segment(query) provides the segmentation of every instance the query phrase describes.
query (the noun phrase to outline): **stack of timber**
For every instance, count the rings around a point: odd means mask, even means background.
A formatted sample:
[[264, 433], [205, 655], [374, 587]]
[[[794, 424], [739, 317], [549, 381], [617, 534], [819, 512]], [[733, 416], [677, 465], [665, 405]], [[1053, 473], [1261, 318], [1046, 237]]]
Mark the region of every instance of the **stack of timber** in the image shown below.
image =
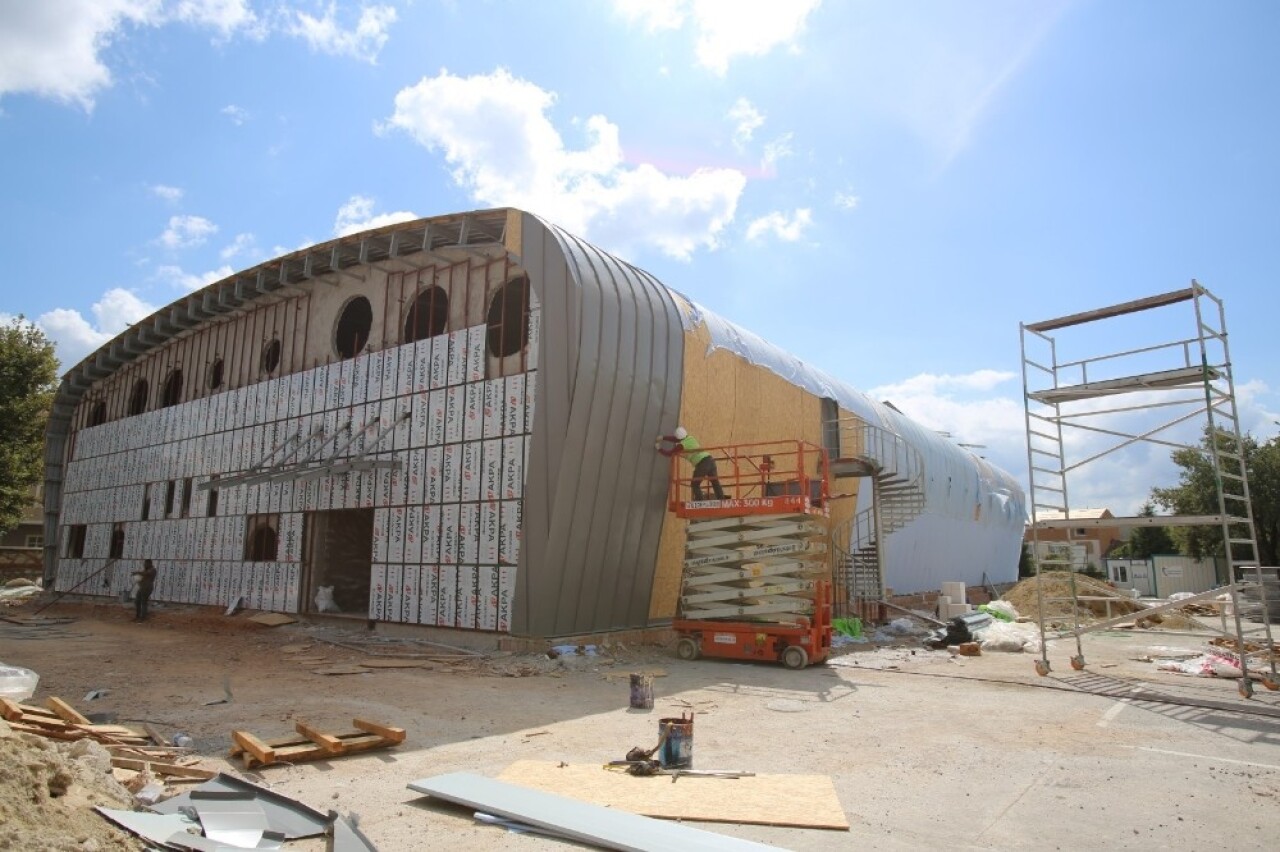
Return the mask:
[[213, 777], [216, 773], [188, 764], [188, 750], [156, 744], [148, 734], [125, 726], [109, 724], [96, 724], [60, 698], [50, 697], [43, 707], [20, 703], [0, 697], [0, 713], [11, 729], [52, 739], [69, 740], [93, 739], [109, 751], [113, 768], [147, 772], [174, 780], [202, 781]]
[[681, 600], [682, 617], [688, 619], [732, 619], [738, 621], [784, 622], [813, 614], [815, 581], [829, 576], [826, 564], [826, 528], [822, 518], [804, 514], [756, 515], [690, 521], [687, 532]]
[[295, 731], [299, 735], [273, 739], [262, 739], [247, 731], [237, 730], [232, 732], [233, 746], [229, 755], [240, 757], [246, 769], [276, 764], [329, 759], [359, 752], [392, 747], [403, 742], [407, 733], [403, 729], [356, 718], [351, 722], [356, 731], [338, 734], [325, 733], [302, 721], [295, 723]]

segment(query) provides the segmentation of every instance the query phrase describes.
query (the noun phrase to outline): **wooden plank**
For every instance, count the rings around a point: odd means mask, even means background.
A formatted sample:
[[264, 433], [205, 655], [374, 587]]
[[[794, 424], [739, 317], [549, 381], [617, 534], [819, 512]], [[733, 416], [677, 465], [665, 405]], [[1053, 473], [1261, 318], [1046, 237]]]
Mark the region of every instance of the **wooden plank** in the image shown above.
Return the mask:
[[406, 737], [405, 729], [383, 725], [371, 721], [355, 718], [352, 725], [359, 730], [380, 736], [393, 743], [398, 744], [404, 741]]
[[464, 805], [468, 808], [534, 825], [585, 843], [609, 849], [636, 850], [640, 852], [727, 852], [731, 850], [777, 850], [771, 846], [608, 808], [460, 771], [412, 782], [407, 786], [414, 791]]
[[19, 703], [7, 698], [0, 697], [0, 713], [6, 721], [19, 721], [25, 715], [23, 707]]
[[338, 737], [321, 732], [304, 722], [298, 721], [295, 725], [295, 730], [304, 737], [331, 753], [338, 753], [342, 748], [342, 742]]
[[849, 825], [829, 775], [758, 775], [740, 778], [683, 777], [674, 782], [667, 776], [639, 777], [603, 769], [599, 764], [562, 765], [555, 762], [523, 760], [510, 765], [498, 779], [602, 806], [654, 817], [839, 830], [849, 830]]
[[112, 765], [118, 768], [138, 771], [149, 770], [154, 774], [196, 780], [208, 780], [216, 776], [216, 772], [195, 767], [185, 766], [177, 764], [120, 757], [112, 757]]
[[89, 725], [93, 724], [91, 720], [77, 711], [70, 705], [61, 699], [56, 697], [50, 697], [46, 702], [46, 706], [58, 716], [64, 720], [77, 724], [84, 725]]
[[259, 762], [265, 764], [273, 763], [276, 757], [274, 748], [247, 731], [232, 731], [232, 738], [240, 750]]

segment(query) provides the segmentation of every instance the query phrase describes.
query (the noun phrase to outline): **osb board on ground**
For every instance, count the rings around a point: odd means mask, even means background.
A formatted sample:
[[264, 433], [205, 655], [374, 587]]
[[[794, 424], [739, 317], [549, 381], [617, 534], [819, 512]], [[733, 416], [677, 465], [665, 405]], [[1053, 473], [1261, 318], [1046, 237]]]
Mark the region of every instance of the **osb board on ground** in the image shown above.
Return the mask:
[[[849, 830], [849, 824], [840, 805], [831, 778], [824, 775], [758, 775], [733, 779], [686, 776], [673, 781], [672, 776], [635, 777], [621, 771], [605, 770], [598, 764], [564, 765], [552, 762], [525, 760], [515, 762], [500, 774], [501, 780], [599, 805], [653, 817], [794, 827]], [[742, 767], [717, 767], [734, 770]]]

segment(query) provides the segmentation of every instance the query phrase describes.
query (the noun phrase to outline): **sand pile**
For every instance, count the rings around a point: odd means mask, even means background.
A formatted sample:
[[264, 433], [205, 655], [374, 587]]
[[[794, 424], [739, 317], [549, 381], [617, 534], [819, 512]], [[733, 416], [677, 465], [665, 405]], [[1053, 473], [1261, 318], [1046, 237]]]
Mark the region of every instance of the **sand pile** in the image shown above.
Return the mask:
[[[1078, 600], [1078, 612], [1073, 612], [1071, 585], [1072, 572], [1046, 572], [1041, 574], [1039, 579], [1029, 578], [1020, 582], [1002, 596], [1013, 605], [1021, 615], [1040, 621], [1071, 623], [1078, 618], [1082, 624], [1106, 618], [1109, 604], [1112, 617], [1142, 611], [1144, 606], [1105, 583], [1080, 574], [1074, 576], [1076, 597], [1102, 597], [1110, 600]], [[1037, 582], [1041, 585], [1044, 601], [1044, 613], [1039, 612]]]
[[112, 777], [110, 756], [106, 749], [92, 740], [63, 742], [12, 732], [0, 721], [0, 768], [0, 848], [36, 852], [142, 850], [145, 844], [110, 823], [92, 808], [99, 806], [124, 809], [132, 808], [132, 795]]

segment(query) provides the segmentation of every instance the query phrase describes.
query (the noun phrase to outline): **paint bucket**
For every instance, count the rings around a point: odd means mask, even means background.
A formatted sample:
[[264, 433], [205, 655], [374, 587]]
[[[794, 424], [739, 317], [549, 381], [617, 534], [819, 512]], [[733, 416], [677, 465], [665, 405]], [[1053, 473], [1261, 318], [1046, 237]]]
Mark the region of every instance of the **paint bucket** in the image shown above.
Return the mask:
[[658, 755], [660, 764], [663, 768], [692, 769], [693, 731], [693, 713], [676, 718], [659, 719], [659, 730], [661, 745]]
[[653, 709], [653, 675], [632, 673], [630, 677], [630, 707], [634, 709]]

